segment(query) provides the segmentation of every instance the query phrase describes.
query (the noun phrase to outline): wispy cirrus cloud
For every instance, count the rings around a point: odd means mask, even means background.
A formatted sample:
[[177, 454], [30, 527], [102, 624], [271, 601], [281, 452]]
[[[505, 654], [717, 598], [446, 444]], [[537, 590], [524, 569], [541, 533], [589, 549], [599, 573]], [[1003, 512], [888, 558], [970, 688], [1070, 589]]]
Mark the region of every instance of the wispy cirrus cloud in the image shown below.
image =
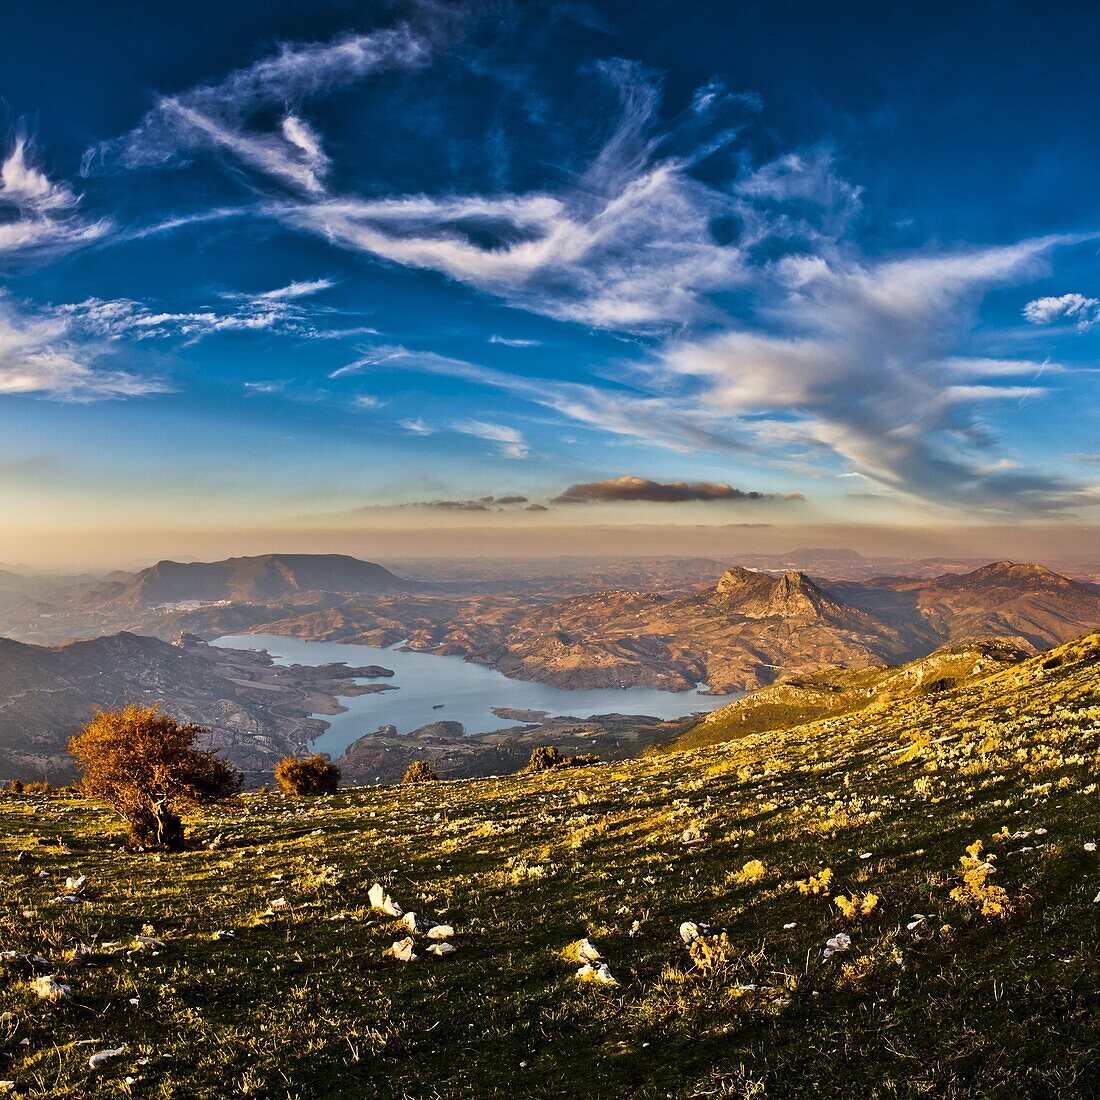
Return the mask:
[[1031, 240], [1008, 246], [915, 256], [872, 263], [853, 260], [800, 265], [794, 273], [777, 264], [777, 281], [761, 310], [774, 332], [743, 328], [669, 344], [659, 352], [653, 370], [664, 380], [671, 374], [689, 382], [699, 402], [751, 426], [752, 418], [782, 415], [783, 423], [767, 422], [761, 430], [836, 453], [865, 478], [920, 500], [988, 509], [1054, 510], [1093, 502], [1093, 494], [1066, 477], [1007, 467], [991, 459], [996, 445], [980, 414], [992, 402], [1040, 397], [1044, 390], [1033, 383], [1044, 364], [952, 355], [971, 323], [978, 303], [988, 290], [1044, 271], [1050, 249], [1079, 239], [1062, 237]]
[[33, 143], [21, 128], [16, 134], [0, 166], [0, 259], [45, 255], [73, 250], [104, 238], [113, 228], [108, 218], [90, 219], [81, 216], [79, 196], [67, 184], [54, 182], [35, 164]]
[[536, 347], [541, 345], [541, 341], [531, 339], [519, 338], [510, 338], [494, 334], [489, 337], [489, 343], [513, 348], [521, 348]]
[[225, 292], [223, 297], [248, 300], [253, 303], [272, 303], [290, 301], [311, 296], [332, 288], [335, 284], [334, 280], [326, 278], [294, 281], [282, 287], [252, 294], [246, 294], [239, 292]]
[[[655, 128], [660, 99], [657, 77], [641, 66], [618, 60], [601, 63], [599, 73], [618, 100], [618, 118], [600, 149], [580, 176], [562, 190], [523, 194], [405, 195], [372, 200], [334, 193], [271, 202], [265, 207], [270, 216], [348, 249], [409, 266], [438, 271], [459, 282], [552, 317], [608, 328], [642, 329], [681, 324], [709, 313], [706, 295], [743, 283], [747, 275], [743, 240], [719, 244], [712, 231], [714, 219], [738, 215], [756, 199], [710, 186], [692, 175], [694, 161], [731, 142], [759, 105], [755, 98], [717, 90], [700, 110], [713, 118], [707, 141], [688, 128], [661, 135]], [[750, 220], [760, 225], [766, 216], [761, 210]]]
[[[428, 41], [404, 27], [364, 34], [351, 35], [326, 43], [283, 46], [277, 54], [234, 72], [219, 81], [201, 85], [179, 94], [161, 96], [139, 124], [123, 137], [94, 146], [85, 153], [81, 170], [84, 175], [116, 168], [180, 166], [202, 151], [220, 153], [293, 189], [307, 194], [322, 194], [329, 164], [316, 130], [300, 115], [301, 104], [386, 68], [409, 68], [425, 63], [431, 54]], [[261, 129], [256, 117], [274, 104], [284, 109], [276, 128]]]
[[171, 388], [163, 381], [101, 366], [105, 348], [76, 339], [64, 317], [36, 313], [20, 306], [0, 291], [0, 394], [34, 395], [69, 401], [88, 401], [165, 393]]
[[527, 459], [530, 455], [530, 448], [522, 433], [512, 427], [479, 420], [466, 420], [453, 422], [451, 427], [455, 431], [497, 444], [500, 456], [512, 459]]
[[52, 310], [75, 331], [83, 331], [93, 336], [116, 340], [124, 336], [137, 340], [180, 337], [193, 340], [215, 333], [238, 331], [276, 331], [303, 337], [315, 336], [327, 338], [332, 334], [327, 330], [318, 330], [301, 300], [330, 288], [333, 284], [328, 278], [296, 282], [267, 291], [254, 293], [224, 292], [221, 298], [238, 303], [230, 309], [210, 307], [187, 311], [158, 310], [147, 304], [129, 299], [106, 300], [95, 298], [59, 305]]
[[619, 388], [517, 375], [430, 352], [418, 352], [399, 345], [383, 345], [336, 373], [355, 373], [375, 369], [407, 370], [460, 379], [499, 390], [556, 412], [576, 422], [604, 432], [640, 440], [675, 451], [686, 451], [701, 447], [720, 452], [745, 452], [749, 445], [734, 438], [728, 417], [713, 414], [690, 398], [678, 399], [637, 389]]

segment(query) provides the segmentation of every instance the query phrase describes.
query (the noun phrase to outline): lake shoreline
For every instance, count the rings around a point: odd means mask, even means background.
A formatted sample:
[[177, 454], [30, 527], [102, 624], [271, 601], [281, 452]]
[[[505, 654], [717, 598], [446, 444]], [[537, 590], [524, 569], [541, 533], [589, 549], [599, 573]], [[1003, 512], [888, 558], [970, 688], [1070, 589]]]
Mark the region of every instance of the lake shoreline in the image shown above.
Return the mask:
[[[653, 723], [677, 722], [714, 710], [738, 697], [705, 695], [698, 691], [665, 691], [649, 688], [563, 688], [529, 680], [521, 680], [459, 656], [428, 653], [400, 642], [390, 647], [305, 640], [288, 635], [236, 634], [218, 638], [209, 643], [220, 648], [265, 650], [276, 664], [327, 665], [344, 663], [356, 671], [368, 664], [376, 674], [392, 673], [385, 686], [355, 682], [366, 691], [338, 697], [342, 712], [312, 715], [328, 727], [312, 739], [310, 748], [338, 759], [354, 744], [390, 726], [400, 739], [443, 722], [460, 722], [466, 739], [514, 735], [563, 721], [569, 729], [608, 720], [621, 741], [624, 722], [651, 728]], [[363, 661], [363, 649], [371, 651], [371, 661]]]

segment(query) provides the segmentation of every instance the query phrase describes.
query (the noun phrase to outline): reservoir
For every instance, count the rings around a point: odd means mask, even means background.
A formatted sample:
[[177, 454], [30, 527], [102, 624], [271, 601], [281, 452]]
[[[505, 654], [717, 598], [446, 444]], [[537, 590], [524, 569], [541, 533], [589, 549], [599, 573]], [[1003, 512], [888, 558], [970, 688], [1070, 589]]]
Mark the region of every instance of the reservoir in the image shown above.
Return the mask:
[[719, 708], [744, 693], [717, 696], [643, 688], [567, 690], [533, 682], [510, 679], [494, 669], [465, 661], [461, 656], [445, 656], [344, 643], [302, 640], [288, 635], [240, 634], [222, 637], [210, 643], [224, 648], [266, 650], [277, 664], [317, 665], [342, 662], [352, 667], [379, 665], [394, 671], [394, 676], [359, 682], [390, 685], [398, 690], [341, 698], [346, 713], [316, 716], [330, 725], [310, 746], [337, 759], [355, 739], [390, 724], [402, 735], [434, 722], [443, 720], [461, 722], [467, 734], [479, 734], [523, 724], [494, 714], [493, 707], [547, 712], [548, 716], [585, 718], [608, 713], [643, 715], [672, 719]]

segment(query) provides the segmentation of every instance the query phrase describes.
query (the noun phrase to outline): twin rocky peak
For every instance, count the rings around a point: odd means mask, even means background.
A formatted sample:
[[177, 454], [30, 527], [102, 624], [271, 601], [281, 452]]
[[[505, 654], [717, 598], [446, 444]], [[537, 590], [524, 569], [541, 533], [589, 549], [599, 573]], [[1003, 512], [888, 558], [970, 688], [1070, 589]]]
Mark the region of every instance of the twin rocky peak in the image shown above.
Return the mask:
[[778, 577], [737, 566], [727, 570], [720, 579], [709, 602], [746, 618], [759, 619], [778, 617], [810, 619], [815, 618], [832, 618], [850, 611], [827, 596], [807, 575], [797, 571], [788, 571]]

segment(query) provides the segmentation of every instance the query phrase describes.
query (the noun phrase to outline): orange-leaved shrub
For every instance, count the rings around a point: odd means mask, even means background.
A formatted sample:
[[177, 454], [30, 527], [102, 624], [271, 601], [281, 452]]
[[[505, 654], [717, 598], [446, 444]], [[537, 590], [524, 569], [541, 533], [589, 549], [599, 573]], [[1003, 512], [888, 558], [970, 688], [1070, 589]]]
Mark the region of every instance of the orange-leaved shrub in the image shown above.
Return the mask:
[[129, 823], [131, 843], [136, 847], [181, 850], [184, 842], [183, 811], [229, 799], [241, 790], [243, 776], [215, 751], [195, 748], [196, 739], [210, 732], [201, 726], [181, 723], [166, 715], [155, 704], [149, 707], [130, 705], [119, 711], [98, 712], [68, 744], [83, 771], [80, 788], [85, 797], [107, 803]]

